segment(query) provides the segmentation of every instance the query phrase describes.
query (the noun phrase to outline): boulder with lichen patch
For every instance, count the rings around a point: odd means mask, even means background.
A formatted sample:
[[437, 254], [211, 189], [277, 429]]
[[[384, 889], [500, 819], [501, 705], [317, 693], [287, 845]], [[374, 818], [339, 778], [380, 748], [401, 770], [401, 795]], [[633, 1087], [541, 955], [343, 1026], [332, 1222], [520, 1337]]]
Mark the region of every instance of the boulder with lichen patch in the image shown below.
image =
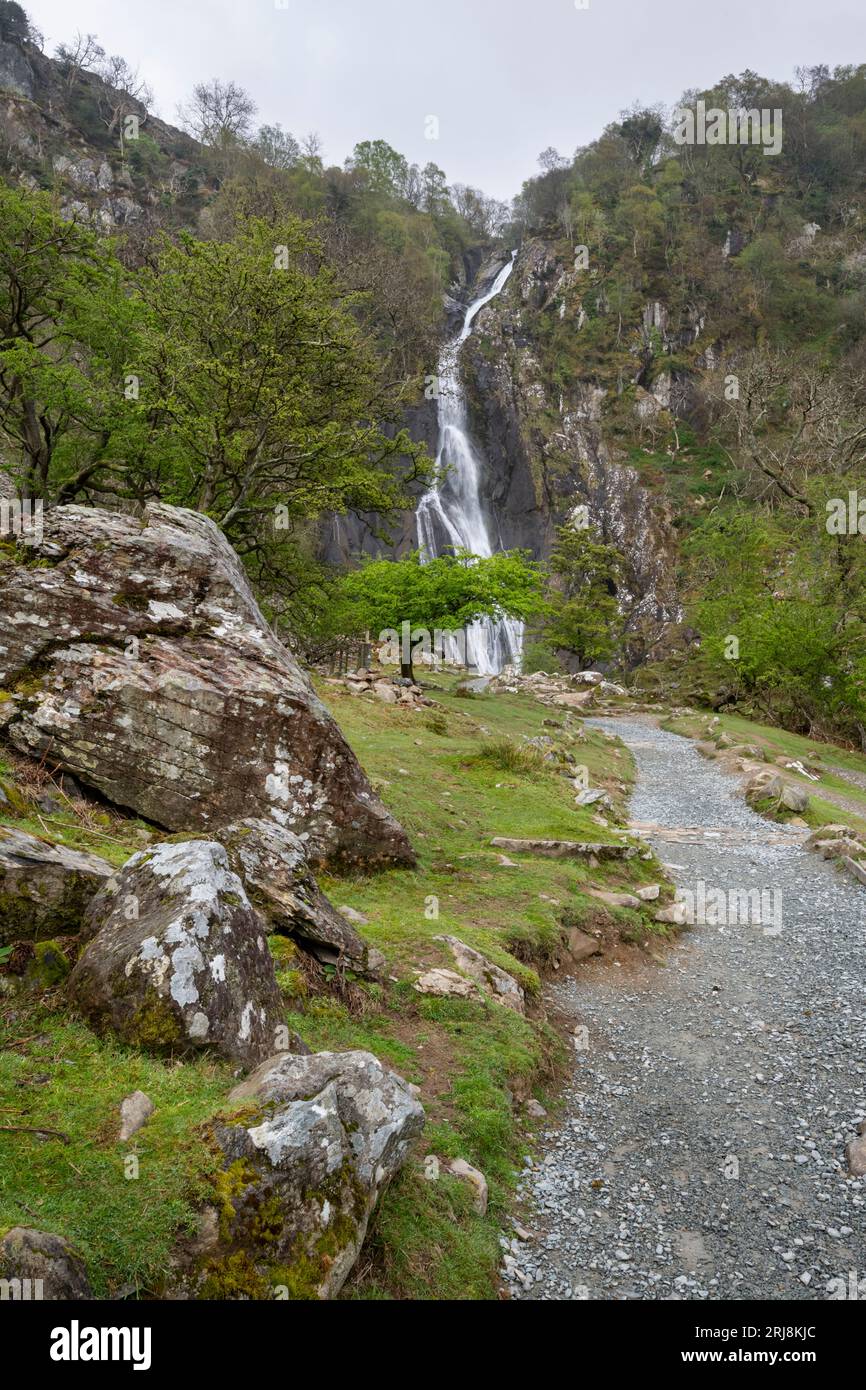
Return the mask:
[[223, 828], [216, 836], [227, 849], [231, 865], [243, 881], [250, 899], [267, 920], [269, 932], [293, 937], [308, 951], [324, 963], [342, 963], [364, 974], [372, 970], [368, 949], [354, 928], [319, 889], [307, 863], [304, 844], [297, 836], [272, 822], [249, 819]]
[[224, 846], [205, 839], [163, 843], [133, 856], [114, 880], [90, 904], [85, 931], [92, 937], [69, 978], [70, 997], [97, 1032], [113, 1032], [125, 1042], [158, 1052], [186, 1053], [205, 1048], [250, 1068], [281, 1046], [281, 1005], [265, 924], [250, 902], [240, 879], [231, 869]]
[[0, 557], [5, 622], [0, 651], [0, 684], [10, 695], [2, 710], [5, 734], [20, 752], [55, 764], [110, 800], [172, 831], [205, 830], [250, 816], [271, 819], [300, 836], [312, 861], [338, 860], [350, 864], [412, 864], [415, 859], [405, 833], [381, 804], [337, 726], [287, 648], [275, 637], [257, 606], [237, 556], [215, 524], [201, 513], [150, 503], [140, 518], [83, 506], [56, 506], [41, 517], [41, 531], [21, 537], [20, 561], [6, 549]]
[[413, 1141], [423, 1128], [424, 1112], [405, 1082], [368, 1052], [271, 1057], [229, 1094], [226, 1116], [213, 1124], [213, 1137], [223, 1156], [223, 1168], [216, 1178], [209, 1238], [179, 1263], [183, 1292], [199, 1298], [330, 1299], [338, 1293], [358, 1257], [374, 1207], [387, 1184], [404, 1163]]
[[75, 934], [80, 928], [90, 901], [115, 872], [112, 866], [98, 856], [44, 840], [10, 827], [0, 826], [0, 946], [19, 939], [34, 939]]

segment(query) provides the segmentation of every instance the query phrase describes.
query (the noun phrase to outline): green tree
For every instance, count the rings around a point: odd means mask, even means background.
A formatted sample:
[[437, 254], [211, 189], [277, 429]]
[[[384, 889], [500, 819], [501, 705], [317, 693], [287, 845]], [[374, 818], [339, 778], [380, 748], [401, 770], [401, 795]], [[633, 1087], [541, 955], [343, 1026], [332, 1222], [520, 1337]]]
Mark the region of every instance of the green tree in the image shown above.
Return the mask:
[[552, 580], [543, 632], [544, 639], [550, 646], [574, 653], [582, 668], [609, 657], [616, 653], [622, 630], [622, 620], [615, 595], [621, 571], [621, 559], [616, 549], [596, 539], [590, 530], [569, 525], [559, 528], [549, 562]]
[[251, 218], [231, 242], [202, 242], [185, 235], [176, 245], [164, 239], [156, 265], [140, 275], [139, 294], [148, 316], [141, 349], [142, 409], [161, 431], [161, 444], [154, 460], [158, 471], [142, 476], [143, 489], [211, 514], [255, 571], [279, 587], [281, 561], [294, 529], [311, 519], [351, 510], [375, 512], [385, 519], [411, 504], [410, 483], [426, 474], [426, 452], [402, 430], [384, 431], [400, 410], [401, 394], [384, 381], [354, 319], [355, 297], [345, 293], [306, 224], [291, 218], [276, 226]]
[[[335, 599], [329, 619], [331, 631], [343, 635], [401, 633], [405, 622], [412, 632], [422, 628], [432, 639], [434, 632], [455, 631], [482, 617], [527, 619], [543, 608], [542, 575], [538, 565], [521, 552], [502, 552], [490, 557], [478, 557], [461, 550], [425, 562], [416, 550], [396, 560], [385, 559], [369, 560], [340, 579], [335, 586]], [[401, 654], [402, 675], [413, 678], [411, 651]]]
[[12, 472], [22, 495], [62, 502], [71, 500], [90, 484], [112, 488], [146, 447], [143, 421], [136, 408], [131, 377], [142, 316], [110, 243], [87, 228], [61, 218], [49, 197], [0, 185], [0, 433], [6, 444]]

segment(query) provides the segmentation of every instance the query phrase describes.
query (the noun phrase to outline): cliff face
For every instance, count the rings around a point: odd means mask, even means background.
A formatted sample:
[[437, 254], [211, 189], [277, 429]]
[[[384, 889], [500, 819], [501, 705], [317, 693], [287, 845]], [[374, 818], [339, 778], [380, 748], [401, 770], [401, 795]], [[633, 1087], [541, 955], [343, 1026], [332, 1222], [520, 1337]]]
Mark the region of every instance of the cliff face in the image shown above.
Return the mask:
[[138, 119], [138, 138], [127, 139], [122, 158], [117, 114], [119, 94], [93, 73], [80, 72], [73, 82], [65, 78], [62, 66], [42, 53], [33, 43], [0, 41], [0, 169], [9, 183], [56, 192], [62, 214], [107, 230], [140, 224], [143, 233], [157, 225], [194, 225], [214, 187], [199, 162], [200, 148], [188, 135], [149, 114], [141, 103], [125, 97], [121, 109]]
[[[630, 658], [637, 660], [666, 642], [681, 615], [675, 580], [676, 541], [670, 508], [663, 496], [649, 490], [608, 439], [602, 414], [607, 392], [590, 379], [577, 376], [557, 388], [542, 363], [540, 340], [547, 314], [569, 319], [578, 341], [585, 319], [573, 272], [543, 240], [533, 238], [520, 249], [513, 274], [501, 295], [482, 310], [462, 355], [473, 430], [488, 464], [484, 493], [494, 532], [503, 548], [520, 547], [546, 559], [554, 540], [556, 527], [575, 517], [575, 508], [586, 507], [585, 517], [603, 540], [616, 546], [625, 556], [625, 581], [617, 596], [627, 619]], [[671, 382], [659, 377], [654, 394], [640, 389], [634, 420], [636, 434], [642, 414], [652, 414], [670, 404]], [[641, 376], [642, 365], [636, 358], [634, 380]]]

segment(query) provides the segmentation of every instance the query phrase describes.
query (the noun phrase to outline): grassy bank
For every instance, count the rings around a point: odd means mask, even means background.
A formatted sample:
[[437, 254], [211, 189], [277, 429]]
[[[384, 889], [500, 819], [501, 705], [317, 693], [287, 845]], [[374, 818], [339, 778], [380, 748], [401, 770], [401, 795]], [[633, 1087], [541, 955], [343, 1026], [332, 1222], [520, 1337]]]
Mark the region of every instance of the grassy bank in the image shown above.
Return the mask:
[[[408, 830], [420, 856], [416, 870], [321, 880], [332, 900], [364, 914], [363, 936], [387, 957], [385, 979], [376, 984], [305, 970], [282, 941], [273, 940], [288, 1021], [313, 1049], [368, 1048], [418, 1087], [429, 1119], [418, 1152], [385, 1195], [345, 1298], [489, 1298], [495, 1296], [499, 1233], [507, 1217], [512, 1178], [532, 1135], [522, 1102], [532, 1095], [549, 1105], [566, 1054], [558, 1035], [544, 1019], [540, 996], [542, 972], [563, 962], [563, 923], [598, 927], [636, 939], [653, 934], [650, 914], [605, 909], [584, 891], [588, 886], [615, 887], [658, 878], [658, 867], [641, 860], [589, 869], [582, 862], [502, 855], [489, 844], [493, 837], [613, 840], [587, 809], [575, 808], [571, 778], [580, 763], [621, 808], [633, 773], [627, 753], [574, 719], [520, 695], [461, 698], [443, 678], [434, 709], [400, 710], [323, 682], [319, 688], [384, 799]], [[200, 1140], [200, 1126], [219, 1106], [233, 1081], [228, 1066], [206, 1058], [165, 1063], [98, 1039], [66, 1010], [63, 988], [7, 992], [0, 1008], [0, 1229], [23, 1223], [66, 1235], [82, 1251], [98, 1294], [156, 1292], [177, 1230], [191, 1227], [213, 1161]], [[104, 855], [117, 864], [148, 840], [148, 827], [72, 798], [41, 811], [32, 798], [53, 794], [49, 776], [8, 760], [0, 773], [9, 794], [0, 821]], [[526, 1018], [497, 1005], [423, 997], [412, 987], [418, 972], [432, 965], [454, 966], [441, 934], [454, 934], [518, 977], [529, 1000]], [[488, 1214], [475, 1215], [467, 1186], [446, 1174], [433, 1183], [424, 1178], [423, 1157], [463, 1157], [483, 1171], [491, 1187]], [[119, 1101], [134, 1088], [144, 1090], [155, 1102], [155, 1115], [130, 1144], [116, 1143]]]

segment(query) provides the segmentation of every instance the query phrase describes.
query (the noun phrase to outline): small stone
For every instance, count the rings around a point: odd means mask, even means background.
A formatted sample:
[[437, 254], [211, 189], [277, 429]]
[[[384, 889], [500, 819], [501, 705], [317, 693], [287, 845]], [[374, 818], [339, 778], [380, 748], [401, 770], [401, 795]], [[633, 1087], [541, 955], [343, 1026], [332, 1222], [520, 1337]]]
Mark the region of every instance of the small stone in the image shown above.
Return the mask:
[[144, 1126], [154, 1110], [154, 1105], [148, 1096], [140, 1090], [136, 1090], [125, 1098], [121, 1103], [120, 1109], [121, 1117], [121, 1127], [118, 1138], [119, 1142], [125, 1142]]
[[488, 1202], [488, 1186], [487, 1181], [483, 1174], [463, 1159], [458, 1159], [450, 1161], [449, 1170], [453, 1175], [462, 1179], [471, 1185], [474, 1190], [473, 1205], [477, 1214], [481, 1216], [486, 1214]]

